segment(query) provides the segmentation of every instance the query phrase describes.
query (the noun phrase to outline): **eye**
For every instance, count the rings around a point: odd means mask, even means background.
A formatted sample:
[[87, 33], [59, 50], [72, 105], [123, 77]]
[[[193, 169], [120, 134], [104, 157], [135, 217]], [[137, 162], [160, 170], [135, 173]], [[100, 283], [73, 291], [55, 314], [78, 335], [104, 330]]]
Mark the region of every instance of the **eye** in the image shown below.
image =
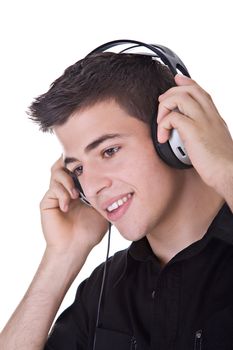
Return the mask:
[[83, 170], [83, 166], [79, 165], [79, 166], [75, 168], [72, 172], [76, 177], [80, 176], [82, 174]]
[[119, 151], [120, 147], [118, 146], [114, 147], [109, 148], [103, 152], [103, 156], [106, 158], [110, 158], [111, 157], [116, 153]]

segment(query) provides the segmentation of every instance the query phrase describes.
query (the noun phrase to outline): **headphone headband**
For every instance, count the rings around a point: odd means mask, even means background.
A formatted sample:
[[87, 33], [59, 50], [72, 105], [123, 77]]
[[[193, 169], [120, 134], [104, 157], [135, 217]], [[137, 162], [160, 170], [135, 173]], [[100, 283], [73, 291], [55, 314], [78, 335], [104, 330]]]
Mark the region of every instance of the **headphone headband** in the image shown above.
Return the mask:
[[148, 49], [154, 53], [155, 55], [151, 54], [152, 57], [159, 57], [164, 64], [168, 66], [172, 73], [175, 75], [180, 72], [185, 75], [189, 77], [190, 77], [189, 73], [183, 62], [181, 60], [173, 51], [166, 47], [161, 45], [155, 44], [147, 44], [143, 42], [138, 41], [134, 40], [122, 39], [121, 40], [117, 40], [111, 41], [99, 46], [88, 54], [89, 55], [106, 51], [111, 48], [117, 46], [126, 44], [131, 45], [126, 49], [125, 49], [118, 53], [122, 53], [133, 48], [138, 47], [144, 47]]

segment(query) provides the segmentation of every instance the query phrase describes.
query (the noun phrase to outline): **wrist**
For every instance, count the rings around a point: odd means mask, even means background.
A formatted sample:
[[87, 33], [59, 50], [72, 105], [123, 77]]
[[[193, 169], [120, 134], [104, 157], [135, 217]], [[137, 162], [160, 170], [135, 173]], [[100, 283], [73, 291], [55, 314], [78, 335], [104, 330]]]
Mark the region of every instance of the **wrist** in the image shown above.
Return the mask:
[[84, 247], [77, 250], [70, 250], [68, 249], [64, 250], [57, 247], [47, 245], [43, 256], [42, 263], [52, 270], [57, 270], [60, 277], [62, 273], [69, 278], [74, 279], [77, 275], [81, 269], [85, 262], [89, 254], [91, 249], [85, 248]]
[[228, 204], [231, 208], [233, 211], [233, 162], [228, 162], [227, 164], [226, 162], [219, 173], [219, 176], [216, 176], [217, 181], [218, 180], [216, 184], [215, 189]]

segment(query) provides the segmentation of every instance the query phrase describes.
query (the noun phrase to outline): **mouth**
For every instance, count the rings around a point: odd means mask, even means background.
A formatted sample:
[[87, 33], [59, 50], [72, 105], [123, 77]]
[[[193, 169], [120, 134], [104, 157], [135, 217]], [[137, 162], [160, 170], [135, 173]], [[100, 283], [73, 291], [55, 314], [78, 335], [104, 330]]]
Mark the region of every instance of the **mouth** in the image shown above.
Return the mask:
[[107, 216], [109, 221], [115, 221], [121, 218], [125, 213], [129, 207], [132, 201], [133, 193], [128, 193], [121, 196], [121, 197], [116, 199], [109, 204], [107, 206], [105, 210], [107, 212]]

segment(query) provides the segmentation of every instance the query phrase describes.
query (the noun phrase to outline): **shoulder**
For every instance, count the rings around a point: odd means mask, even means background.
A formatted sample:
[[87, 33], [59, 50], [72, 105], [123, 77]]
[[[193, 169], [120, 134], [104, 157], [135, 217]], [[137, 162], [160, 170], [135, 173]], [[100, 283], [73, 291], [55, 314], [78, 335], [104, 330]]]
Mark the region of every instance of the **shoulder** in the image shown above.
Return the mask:
[[225, 203], [220, 210], [214, 219], [209, 229], [211, 236], [223, 241], [228, 244], [230, 244], [233, 248], [233, 214], [231, 210], [227, 204]]

